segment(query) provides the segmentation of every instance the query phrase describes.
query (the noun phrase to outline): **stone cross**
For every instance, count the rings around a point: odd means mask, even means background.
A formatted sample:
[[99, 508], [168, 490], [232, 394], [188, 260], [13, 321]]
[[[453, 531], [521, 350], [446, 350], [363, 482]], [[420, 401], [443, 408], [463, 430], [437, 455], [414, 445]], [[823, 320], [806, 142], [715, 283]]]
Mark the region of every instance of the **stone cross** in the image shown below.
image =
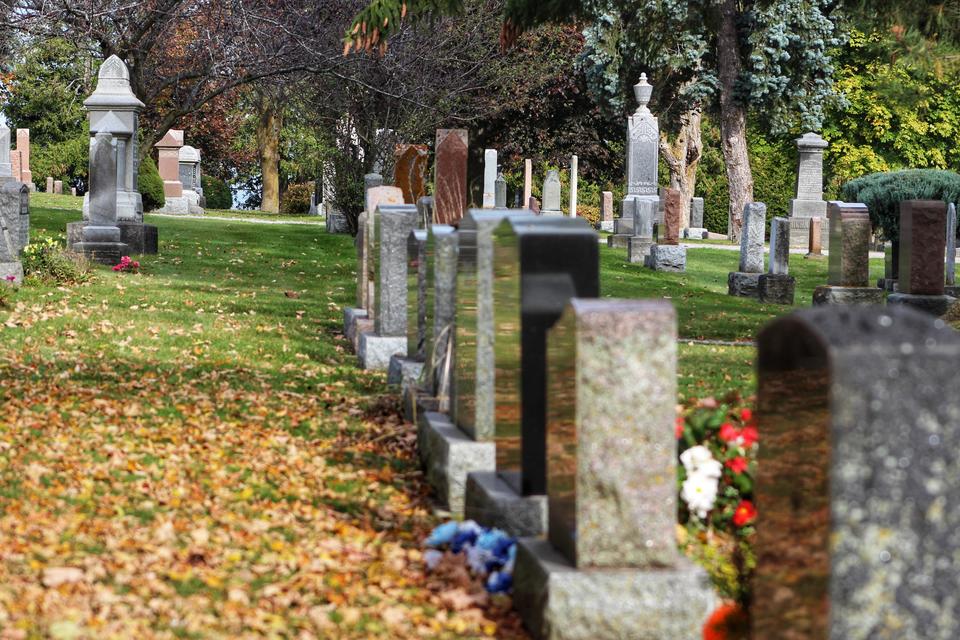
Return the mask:
[[[672, 427], [676, 419], [676, 315], [670, 302], [660, 301], [574, 299], [549, 333], [547, 351], [547, 490], [550, 516], [549, 541], [577, 568], [667, 567], [679, 560], [676, 543], [676, 442]], [[623, 385], [624, 374], [633, 382]]]
[[690, 220], [690, 228], [703, 228], [704, 206], [704, 199], [701, 197], [695, 197], [691, 199]]
[[829, 246], [828, 281], [830, 285], [846, 287], [867, 287], [869, 278], [869, 247], [871, 228], [868, 208], [863, 203], [846, 203], [832, 200], [828, 205], [829, 235]]
[[790, 221], [786, 218], [778, 217], [773, 219], [771, 223], [770, 246], [770, 255], [768, 273], [775, 275], [788, 275], [789, 271], [790, 239]]
[[942, 322], [904, 307], [823, 307], [792, 313], [773, 322], [758, 335], [758, 430], [762, 435], [755, 486], [758, 515], [752, 612], [754, 638], [960, 638], [960, 601], [956, 597], [956, 577], [960, 570], [960, 458], [955, 454], [960, 448], [960, 381], [955, 372], [960, 353], [960, 335]]
[[649, 110], [648, 106], [653, 87], [647, 81], [646, 74], [641, 74], [640, 81], [634, 87], [635, 96], [639, 106], [635, 113], [628, 118], [627, 131], [627, 196], [644, 195], [656, 195], [658, 182], [659, 144], [659, 130], [658, 121]]
[[427, 231], [422, 229], [416, 229], [408, 235], [407, 254], [407, 310], [408, 314], [407, 325], [407, 357], [414, 360], [423, 361], [425, 356], [427, 305], [427, 263], [425, 255], [426, 251]]
[[482, 196], [483, 200], [482, 204], [483, 208], [488, 209], [495, 207], [495, 186], [497, 175], [498, 166], [497, 161], [497, 150], [493, 149], [486, 149], [484, 153], [484, 171], [483, 192]]
[[532, 167], [532, 160], [526, 159], [524, 162], [524, 172], [523, 195], [522, 202], [524, 206], [527, 206], [532, 196], [532, 178], [533, 174]]
[[375, 255], [377, 276], [377, 296], [376, 312], [374, 317], [376, 334], [382, 337], [407, 336], [407, 241], [410, 234], [416, 227], [417, 216], [416, 207], [412, 205], [386, 205], [381, 202], [377, 207], [377, 214], [375, 218], [375, 234], [379, 250]]
[[561, 185], [558, 171], [554, 170], [549, 170], [546, 176], [543, 187], [543, 201], [542, 210], [545, 215], [553, 214], [555, 215], [561, 213]]
[[571, 298], [599, 296], [599, 251], [597, 234], [582, 218], [556, 217], [541, 220], [517, 217], [505, 219], [496, 229], [493, 268], [494, 291], [493, 304], [496, 348], [494, 359], [496, 394], [496, 458], [498, 475], [518, 494], [525, 496], [546, 494], [545, 442], [546, 398], [545, 370], [546, 331], [555, 323]]
[[944, 202], [932, 200], [908, 200], [900, 203], [899, 293], [918, 295], [942, 295], [944, 291], [944, 261], [939, 257], [945, 254], [947, 206]]
[[442, 129], [437, 131], [435, 167], [435, 187], [434, 191], [435, 205], [435, 222], [442, 224], [456, 224], [463, 216], [467, 202], [467, 176], [468, 132], [462, 129]]
[[601, 209], [601, 221], [606, 222], [612, 222], [614, 217], [613, 204], [613, 192], [605, 191], [602, 192]]
[[425, 196], [427, 191], [426, 183], [429, 164], [429, 150], [426, 145], [408, 144], [397, 144], [395, 152], [394, 184], [402, 190], [405, 203], [416, 203], [420, 198]]
[[957, 215], [955, 203], [950, 203], [948, 207], [947, 218], [946, 249], [946, 284], [951, 286], [955, 285], [955, 281], [957, 250]]
[[569, 217], [577, 217], [578, 213], [578, 155], [573, 155], [571, 159], [570, 170], [570, 182], [569, 205]]
[[500, 172], [495, 182], [495, 208], [507, 208], [507, 183], [503, 174]]
[[664, 233], [659, 243], [666, 245], [678, 245], [681, 231], [682, 205], [682, 192], [675, 189], [667, 189], [664, 200]]
[[0, 124], [0, 178], [9, 177], [13, 177], [13, 173], [11, 161], [11, 136], [10, 129], [4, 124]]
[[762, 203], [747, 203], [744, 208], [740, 255], [739, 271], [743, 273], [762, 273], [764, 265], [764, 242], [766, 219], [766, 205]]

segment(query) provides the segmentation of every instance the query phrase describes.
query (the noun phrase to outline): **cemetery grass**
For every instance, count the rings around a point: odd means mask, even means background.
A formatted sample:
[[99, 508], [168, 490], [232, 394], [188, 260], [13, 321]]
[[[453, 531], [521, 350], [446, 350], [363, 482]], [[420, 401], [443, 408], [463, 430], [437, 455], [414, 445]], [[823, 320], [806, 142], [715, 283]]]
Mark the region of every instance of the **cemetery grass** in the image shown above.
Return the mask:
[[[0, 313], [0, 396], [4, 409], [0, 423], [0, 627], [28, 637], [384, 637], [523, 637], [519, 621], [502, 600], [492, 600], [456, 566], [442, 577], [424, 574], [421, 540], [437, 522], [415, 461], [413, 427], [403, 425], [381, 376], [358, 371], [339, 331], [342, 306], [353, 298], [355, 258], [350, 238], [330, 236], [315, 225], [271, 225], [154, 217], [160, 229], [161, 255], [141, 257], [142, 274], [117, 273], [97, 266], [93, 282], [76, 286], [30, 285], [11, 295]], [[32, 207], [32, 233], [63, 233], [67, 222], [79, 219], [78, 197], [60, 207], [62, 196], [48, 202], [56, 208]]]

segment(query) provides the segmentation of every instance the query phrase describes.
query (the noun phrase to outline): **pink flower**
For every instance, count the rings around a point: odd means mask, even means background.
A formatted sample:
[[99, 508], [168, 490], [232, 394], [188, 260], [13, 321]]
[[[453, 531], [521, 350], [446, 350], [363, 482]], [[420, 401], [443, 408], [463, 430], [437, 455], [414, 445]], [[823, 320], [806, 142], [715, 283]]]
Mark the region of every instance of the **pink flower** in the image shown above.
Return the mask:
[[9, 282], [15, 282], [16, 278], [17, 277], [11, 274], [6, 276], [6, 280]]

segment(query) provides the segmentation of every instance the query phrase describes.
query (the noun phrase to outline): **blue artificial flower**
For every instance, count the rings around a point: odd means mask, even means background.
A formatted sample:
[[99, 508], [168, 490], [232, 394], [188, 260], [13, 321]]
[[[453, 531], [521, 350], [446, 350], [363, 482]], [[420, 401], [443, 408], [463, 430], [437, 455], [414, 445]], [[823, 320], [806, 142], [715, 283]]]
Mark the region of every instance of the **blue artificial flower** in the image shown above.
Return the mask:
[[439, 547], [450, 543], [458, 532], [459, 526], [456, 521], [451, 521], [444, 524], [437, 526], [426, 540], [425, 545], [433, 547]]
[[512, 587], [512, 577], [510, 574], [503, 572], [493, 572], [488, 578], [485, 585], [486, 589], [489, 593], [507, 593]]

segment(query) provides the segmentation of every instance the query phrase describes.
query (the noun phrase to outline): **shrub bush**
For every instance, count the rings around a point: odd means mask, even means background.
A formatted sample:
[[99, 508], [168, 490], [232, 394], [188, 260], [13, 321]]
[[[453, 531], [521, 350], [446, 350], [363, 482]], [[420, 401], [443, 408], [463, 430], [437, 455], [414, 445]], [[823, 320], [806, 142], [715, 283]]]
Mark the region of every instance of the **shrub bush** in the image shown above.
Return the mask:
[[138, 182], [138, 189], [141, 194], [143, 203], [144, 211], [152, 211], [163, 207], [165, 203], [163, 181], [159, 174], [156, 164], [151, 157], [148, 157], [141, 162], [139, 169]]
[[873, 225], [882, 229], [886, 239], [899, 240], [899, 210], [900, 202], [913, 199], [932, 200], [941, 200], [948, 202], [960, 202], [960, 175], [951, 171], [928, 169], [914, 169], [898, 171], [873, 173], [847, 182], [841, 189], [842, 198], [849, 202], [860, 202], [867, 205]]
[[79, 193], [84, 193], [87, 189], [87, 178], [89, 158], [89, 137], [85, 132], [81, 135], [59, 143], [41, 147], [37, 145], [32, 152], [31, 159], [31, 167], [35, 182], [39, 181], [42, 189], [48, 176], [63, 180], [65, 193], [69, 193], [70, 186], [77, 188]]
[[313, 185], [308, 183], [288, 185], [281, 198], [280, 207], [280, 212], [284, 214], [295, 215], [304, 215], [309, 213], [311, 197], [314, 191]]
[[66, 251], [62, 237], [58, 239], [53, 237], [41, 235], [33, 239], [24, 249], [22, 257], [22, 264], [26, 278], [42, 283], [53, 284], [76, 284], [88, 281], [92, 275], [89, 263], [82, 255]]
[[227, 184], [222, 180], [213, 176], [201, 175], [201, 183], [207, 208], [214, 209], [229, 210], [232, 206], [232, 194]]

